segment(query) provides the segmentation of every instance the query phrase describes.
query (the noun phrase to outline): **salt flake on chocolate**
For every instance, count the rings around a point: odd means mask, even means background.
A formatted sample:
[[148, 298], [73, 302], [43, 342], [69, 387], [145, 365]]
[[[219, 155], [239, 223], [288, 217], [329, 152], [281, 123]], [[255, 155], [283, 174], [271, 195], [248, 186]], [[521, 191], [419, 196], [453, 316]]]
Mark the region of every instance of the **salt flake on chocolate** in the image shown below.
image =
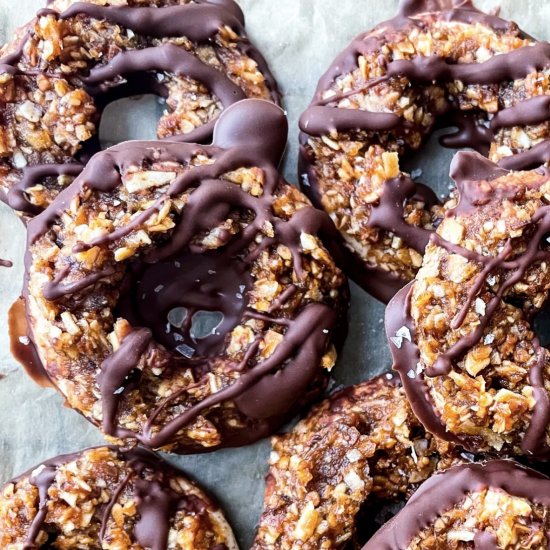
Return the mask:
[[396, 333], [396, 337], [404, 339], [409, 341], [410, 342], [412, 341], [411, 334], [409, 328], [405, 326], [402, 326]]
[[399, 349], [401, 349], [403, 341], [403, 338], [401, 337], [390, 337], [390, 341]]
[[475, 309], [476, 313], [482, 316], [485, 316], [486, 312], [486, 304], [482, 299], [478, 298], [477, 298], [475, 302]]

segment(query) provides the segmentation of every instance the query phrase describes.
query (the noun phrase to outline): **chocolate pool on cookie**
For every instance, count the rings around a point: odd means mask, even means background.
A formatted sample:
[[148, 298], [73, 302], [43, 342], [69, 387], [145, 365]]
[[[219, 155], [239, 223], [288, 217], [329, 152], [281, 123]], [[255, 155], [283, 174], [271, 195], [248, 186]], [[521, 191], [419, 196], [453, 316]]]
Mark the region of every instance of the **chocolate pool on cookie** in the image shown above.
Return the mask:
[[278, 88], [263, 57], [250, 43], [244, 34], [244, 14], [233, 0], [202, 0], [94, 1], [55, 0], [39, 12], [34, 20], [18, 31], [14, 39], [0, 50], [0, 190], [9, 206], [29, 216], [40, 212], [80, 173], [89, 155], [99, 149], [98, 130], [102, 110], [113, 100], [138, 94], [151, 93], [165, 97], [167, 109], [157, 124], [158, 138], [172, 138], [192, 142], [210, 142], [216, 118], [223, 110], [235, 102], [248, 97], [279, 101]]
[[216, 125], [213, 146], [165, 142], [129, 142], [95, 155], [79, 178], [28, 226], [25, 293], [29, 335], [52, 382], [66, 398], [67, 402], [115, 440], [136, 440], [149, 447], [185, 453], [246, 444], [270, 434], [323, 388], [337, 355], [333, 343], [344, 330], [348, 291], [346, 280], [325, 248], [335, 240], [335, 229], [326, 214], [314, 208], [298, 190], [282, 180], [276, 168], [286, 145], [287, 123], [282, 109], [264, 100], [245, 100], [225, 110]]
[[539, 166], [550, 159], [550, 89], [548, 82], [550, 63], [550, 44], [534, 40], [519, 29], [514, 23], [479, 12], [470, 1], [439, 0], [435, 1], [408, 0], [402, 2], [398, 16], [357, 37], [337, 58], [320, 81], [313, 101], [300, 120], [301, 135], [300, 176], [303, 189], [317, 205], [328, 212], [339, 229], [347, 256], [346, 269], [354, 280], [379, 299], [387, 302], [396, 291], [413, 278], [420, 267], [429, 236], [441, 221], [440, 207], [433, 192], [403, 172], [402, 159], [420, 149], [433, 130], [439, 127], [457, 127], [458, 131], [441, 139], [444, 146], [473, 147], [506, 169], [523, 169]]
[[198, 486], [187, 479], [184, 474], [154, 454], [143, 449], [128, 450], [114, 447], [99, 447], [51, 459], [6, 484], [1, 490], [0, 503], [0, 548], [73, 548], [90, 549], [103, 548], [164, 550], [170, 546], [200, 550], [237, 550], [237, 544], [231, 529], [220, 509]]

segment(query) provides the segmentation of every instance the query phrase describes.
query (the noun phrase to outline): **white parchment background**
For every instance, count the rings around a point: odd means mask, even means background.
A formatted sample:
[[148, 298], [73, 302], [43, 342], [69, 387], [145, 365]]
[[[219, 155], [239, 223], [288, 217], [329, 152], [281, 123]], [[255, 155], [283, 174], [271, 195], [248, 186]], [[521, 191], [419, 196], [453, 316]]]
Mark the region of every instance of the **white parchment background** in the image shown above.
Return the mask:
[[[296, 182], [297, 119], [310, 100], [318, 79], [338, 52], [357, 34], [392, 16], [397, 8], [398, 0], [238, 0], [246, 15], [248, 33], [267, 58], [283, 90], [290, 121], [289, 147], [283, 170], [290, 182]], [[24, 227], [6, 206], [0, 204], [0, 257], [14, 261], [13, 269], [0, 268], [0, 372], [6, 376], [0, 382], [0, 483], [49, 457], [103, 442], [99, 432], [76, 413], [63, 407], [62, 400], [54, 391], [39, 388], [29, 379], [10, 356], [7, 334], [7, 310], [21, 290]], [[249, 448], [221, 451], [206, 456], [169, 457], [211, 491], [225, 508], [243, 548], [249, 547], [260, 510], [269, 444], [266, 440]], [[349, 336], [344, 352], [335, 371], [338, 384], [352, 384], [388, 369], [389, 355], [383, 333], [383, 307], [354, 286]], [[515, 20], [529, 33], [541, 39], [549, 39], [550, 3], [546, 0], [504, 0], [501, 4], [503, 17]], [[153, 137], [156, 106], [150, 103], [145, 105], [151, 124], [144, 130], [141, 124], [135, 130], [137, 114], [142, 121], [145, 113], [137, 110], [134, 102], [132, 110], [120, 115], [120, 108], [107, 111], [102, 126], [102, 135], [109, 141]], [[0, 0], [0, 43], [8, 40], [14, 28], [28, 21], [45, 4], [45, 0]], [[448, 183], [449, 152], [440, 150], [433, 140], [416, 164], [424, 170], [423, 180], [444, 191]], [[497, 0], [479, 0], [479, 6], [488, 9], [497, 6]]]

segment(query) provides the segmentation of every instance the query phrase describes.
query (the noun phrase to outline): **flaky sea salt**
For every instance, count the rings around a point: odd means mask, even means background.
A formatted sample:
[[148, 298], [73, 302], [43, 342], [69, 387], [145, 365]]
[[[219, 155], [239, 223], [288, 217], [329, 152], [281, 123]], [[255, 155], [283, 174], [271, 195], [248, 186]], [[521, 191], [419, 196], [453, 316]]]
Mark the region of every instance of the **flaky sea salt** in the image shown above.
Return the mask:
[[409, 328], [405, 326], [402, 326], [396, 333], [396, 337], [400, 337], [400, 338], [408, 340], [410, 342], [412, 341], [411, 334]]
[[390, 337], [390, 341], [399, 349], [401, 349], [403, 341], [403, 338], [401, 337]]
[[475, 310], [479, 315], [484, 316], [486, 312], [486, 304], [482, 299], [478, 298], [477, 298], [475, 302]]
[[195, 349], [185, 344], [182, 344], [176, 347], [176, 351], [182, 355], [187, 358], [192, 358], [195, 353]]

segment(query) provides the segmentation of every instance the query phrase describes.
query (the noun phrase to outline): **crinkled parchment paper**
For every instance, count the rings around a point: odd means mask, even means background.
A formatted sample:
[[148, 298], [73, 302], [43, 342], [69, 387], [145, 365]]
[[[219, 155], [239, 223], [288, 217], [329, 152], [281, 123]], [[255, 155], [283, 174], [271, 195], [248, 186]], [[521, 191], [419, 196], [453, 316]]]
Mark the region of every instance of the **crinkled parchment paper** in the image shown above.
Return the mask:
[[[282, 88], [290, 121], [289, 147], [283, 170], [290, 182], [296, 182], [297, 119], [310, 100], [319, 77], [339, 51], [357, 34], [392, 16], [397, 8], [398, 0], [238, 0], [246, 15], [248, 33], [267, 58]], [[61, 397], [52, 390], [38, 388], [10, 356], [7, 332], [7, 310], [20, 293], [23, 269], [24, 226], [6, 206], [0, 204], [0, 257], [14, 261], [12, 269], [0, 268], [0, 373], [4, 376], [0, 381], [0, 483], [49, 457], [103, 442], [99, 432], [79, 415], [63, 406]], [[263, 482], [270, 442], [265, 441], [248, 448], [222, 451], [206, 455], [170, 458], [211, 491], [224, 507], [243, 548], [249, 548], [260, 512], [264, 486]], [[383, 306], [354, 286], [348, 341], [334, 374], [337, 383], [347, 385], [376, 375], [389, 367], [389, 354], [383, 332]], [[114, 142], [129, 138], [154, 138], [155, 115], [160, 107], [151, 102], [133, 102], [124, 113], [120, 108], [107, 110], [100, 131], [105, 142]], [[502, 16], [515, 20], [529, 33], [541, 39], [550, 39], [550, 2], [546, 0], [504, 0], [501, 5]], [[448, 168], [452, 152], [441, 150], [434, 139], [408, 169], [423, 168], [422, 181], [435, 185], [440, 193], [445, 193], [449, 186]], [[45, 4], [45, 0], [0, 0], [0, 42], [6, 42], [15, 27], [25, 23]], [[486, 9], [497, 7], [497, 0], [479, 0], [479, 6]], [[146, 112], [151, 124], [136, 124], [137, 113], [142, 123]]]

